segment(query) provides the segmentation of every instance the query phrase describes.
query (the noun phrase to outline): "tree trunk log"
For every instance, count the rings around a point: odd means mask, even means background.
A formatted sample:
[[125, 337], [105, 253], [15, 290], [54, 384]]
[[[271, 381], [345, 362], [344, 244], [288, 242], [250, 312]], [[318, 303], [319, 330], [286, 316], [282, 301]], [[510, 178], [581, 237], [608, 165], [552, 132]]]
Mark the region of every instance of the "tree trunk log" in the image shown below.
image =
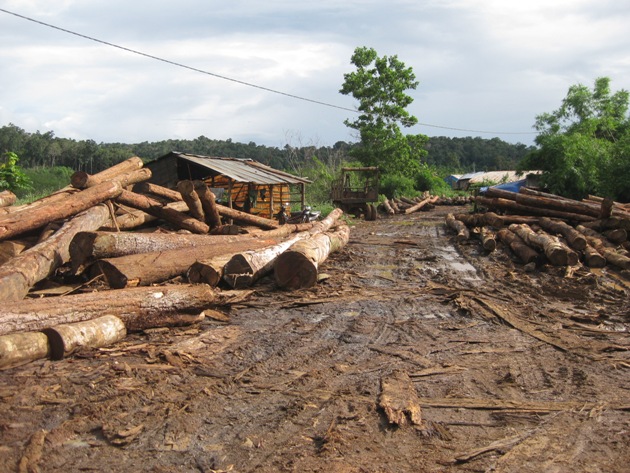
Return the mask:
[[120, 290], [112, 290], [56, 297], [53, 304], [49, 298], [27, 299], [22, 301], [5, 303], [0, 314], [0, 335], [16, 332], [38, 331], [61, 324], [85, 321], [100, 317], [105, 313], [117, 316], [123, 320], [128, 331], [141, 330], [149, 328], [182, 323], [186, 324], [193, 320], [200, 320], [200, 313], [211, 306], [216, 296], [213, 289], [204, 285], [170, 285], [172, 286], [132, 288]]
[[331, 253], [340, 249], [347, 244], [350, 231], [348, 225], [341, 225], [336, 232], [319, 233], [314, 235], [310, 238], [299, 241], [277, 258], [274, 267], [275, 279], [279, 287], [290, 290], [295, 290], [314, 286], [317, 281], [319, 265], [324, 262]]
[[0, 370], [16, 367], [40, 359], [49, 357], [50, 349], [48, 339], [46, 335], [40, 332], [27, 332], [25, 333], [18, 333], [6, 335], [0, 335]]
[[140, 157], [132, 157], [94, 175], [91, 175], [82, 171], [75, 172], [71, 177], [71, 183], [73, 187], [83, 189], [94, 186], [123, 174], [138, 170], [143, 167], [143, 163]]
[[490, 252], [495, 251], [496, 247], [496, 241], [494, 233], [486, 227], [478, 227], [478, 229], [475, 233], [480, 240], [485, 251]]
[[510, 248], [522, 262], [526, 264], [538, 261], [540, 257], [539, 253], [524, 242], [520, 237], [510, 230], [506, 228], [502, 228], [497, 234], [498, 238], [509, 246]]
[[213, 244], [196, 247], [128, 255], [116, 258], [101, 259], [97, 263], [107, 282], [111, 288], [117, 289], [136, 286], [144, 286], [165, 281], [175, 277], [185, 275], [187, 271], [195, 261], [208, 259], [216, 256], [268, 246], [278, 243], [278, 239], [257, 239], [252, 238], [225, 244]]
[[307, 232], [302, 232], [278, 244], [257, 250], [251, 250], [235, 254], [226, 264], [223, 271], [223, 280], [227, 282], [232, 288], [241, 289], [251, 286], [256, 281], [273, 269], [274, 263], [280, 254], [281, 254], [298, 241], [311, 235]]
[[59, 360], [71, 354], [84, 348], [98, 348], [107, 346], [115, 343], [125, 338], [127, 334], [125, 325], [121, 319], [113, 315], [107, 315], [90, 320], [67, 324], [63, 324], [44, 329], [44, 332], [48, 338], [50, 347], [50, 357], [54, 360]]
[[541, 249], [551, 264], [555, 266], [571, 266], [577, 264], [579, 259], [577, 254], [557, 239], [545, 233], [536, 233], [528, 226], [524, 224], [511, 224], [508, 229], [515, 233], [529, 245]]
[[583, 234], [579, 232], [569, 225], [563, 222], [552, 220], [546, 217], [539, 218], [539, 224], [546, 232], [554, 234], [559, 234], [565, 237], [569, 246], [575, 250], [580, 251], [584, 250], [587, 244], [586, 239]]
[[43, 204], [34, 208], [28, 212], [24, 211], [8, 215], [0, 219], [0, 240], [5, 240], [22, 233], [42, 227], [48, 223], [57, 220], [64, 219], [119, 195], [122, 189], [119, 183], [107, 181], [74, 194], [70, 195], [62, 202]]
[[584, 249], [584, 261], [587, 266], [593, 268], [600, 268], [605, 267], [606, 263], [606, 259], [593, 247], [587, 243]]
[[12, 205], [16, 203], [17, 198], [15, 194], [9, 190], [2, 190], [4, 191], [0, 191], [0, 207], [7, 207]]
[[627, 231], [624, 229], [619, 228], [619, 229], [606, 230], [602, 234], [611, 242], [618, 245], [626, 241], [627, 239]]
[[435, 203], [440, 198], [437, 196], [430, 196], [413, 205], [405, 210], [405, 214], [409, 214], [417, 211], [428, 205]]
[[159, 185], [147, 182], [142, 182], [135, 185], [133, 189], [134, 192], [144, 194], [152, 194], [159, 197], [175, 202], [183, 200], [181, 194], [175, 190], [170, 189]]
[[185, 229], [198, 234], [208, 233], [209, 227], [205, 223], [176, 210], [171, 207], [164, 206], [158, 201], [149, 197], [129, 191], [123, 190], [120, 195], [116, 198], [116, 201], [128, 206], [141, 210], [156, 217], [167, 221], [178, 228]]
[[462, 222], [469, 227], [474, 227], [491, 226], [497, 228], [501, 228], [505, 226], [504, 220], [494, 212], [484, 212], [486, 213], [466, 214], [458, 214], [454, 215], [454, 218]]
[[207, 284], [212, 287], [217, 286], [223, 277], [225, 265], [238, 253], [230, 253], [194, 262], [187, 271], [186, 276], [189, 282], [194, 284], [203, 283]]
[[17, 256], [27, 249], [33, 246], [33, 242], [28, 240], [9, 240], [0, 242], [0, 266], [9, 261], [13, 258]]
[[582, 222], [582, 225], [588, 228], [599, 231], [615, 229], [620, 228], [630, 232], [630, 219], [625, 218], [616, 216], [614, 216], [607, 219], [599, 220], [595, 220], [588, 222]]
[[194, 218], [203, 222], [205, 222], [205, 216], [201, 201], [198, 195], [195, 191], [195, 187], [192, 181], [188, 180], [183, 180], [178, 182], [177, 189], [186, 203], [189, 209], [189, 214]]
[[217, 210], [221, 216], [242, 222], [265, 229], [274, 229], [280, 227], [279, 223], [273, 220], [261, 217], [244, 212], [239, 211], [222, 205], [217, 204]]
[[206, 222], [210, 227], [212, 229], [220, 227], [222, 225], [221, 218], [217, 206], [215, 196], [204, 181], [195, 181], [195, 190], [201, 202], [201, 204], [205, 214]]
[[607, 262], [622, 269], [626, 270], [630, 269], [630, 258], [627, 257], [616, 252], [612, 244], [606, 242], [602, 236], [593, 230], [580, 225], [575, 228], [586, 236], [588, 243], [592, 246], [605, 258]]
[[[126, 213], [116, 216], [116, 226], [103, 228], [106, 230], [115, 231], [122, 230], [129, 230], [137, 228], [150, 223], [155, 223], [159, 218], [143, 211], [125, 206], [118, 205], [119, 209], [123, 208]], [[177, 201], [164, 205], [164, 207], [170, 209], [183, 213], [188, 212], [188, 207], [184, 201]]]
[[390, 204], [390, 203], [388, 199], [386, 199], [383, 201], [383, 205], [387, 214], [389, 215], [393, 215], [396, 213]]
[[25, 251], [0, 267], [0, 301], [14, 301], [22, 299], [33, 285], [47, 277], [58, 267], [69, 261], [70, 257], [69, 249], [70, 243], [76, 234], [81, 231], [97, 229], [110, 219], [110, 214], [106, 205], [97, 205], [81, 213], [67, 222], [51, 237]]
[[512, 200], [500, 198], [488, 198], [477, 196], [474, 201], [478, 204], [488, 208], [508, 210], [519, 215], [535, 215], [544, 216], [566, 220], [579, 221], [589, 221], [594, 220], [594, 217], [577, 213], [563, 211], [520, 204]]
[[453, 214], [449, 213], [446, 217], [446, 225], [457, 233], [457, 240], [461, 243], [468, 240], [470, 237], [470, 233], [468, 229], [464, 223], [456, 219]]

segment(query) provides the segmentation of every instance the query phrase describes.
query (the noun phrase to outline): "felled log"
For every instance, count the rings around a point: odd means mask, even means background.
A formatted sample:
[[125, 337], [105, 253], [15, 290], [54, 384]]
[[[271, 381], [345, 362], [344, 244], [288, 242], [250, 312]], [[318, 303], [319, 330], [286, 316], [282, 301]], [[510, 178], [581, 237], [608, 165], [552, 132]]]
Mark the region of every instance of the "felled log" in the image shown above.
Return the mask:
[[350, 231], [348, 225], [342, 225], [334, 232], [318, 233], [307, 239], [300, 240], [276, 259], [274, 270], [275, 279], [279, 287], [290, 290], [294, 290], [311, 287], [317, 283], [319, 265], [325, 261], [331, 253], [337, 251], [347, 244]]
[[201, 312], [213, 305], [216, 295], [213, 289], [205, 285], [169, 285], [171, 286], [131, 288], [79, 294], [56, 297], [53, 304], [49, 298], [36, 298], [4, 303], [0, 315], [0, 336], [16, 332], [25, 332], [38, 331], [58, 325], [95, 319], [105, 314], [112, 314], [124, 321], [127, 331], [143, 330], [149, 328], [172, 325], [188, 324], [192, 321], [201, 320]]
[[26, 239], [19, 240], [8, 240], [0, 242], [0, 266], [13, 258], [21, 253], [25, 250], [33, 246], [33, 242]]
[[413, 206], [417, 204], [418, 202], [415, 200], [402, 196], [398, 199], [404, 203], [410, 206]]
[[274, 220], [268, 219], [244, 212], [239, 211], [222, 205], [217, 204], [217, 210], [221, 216], [265, 229], [273, 229], [277, 228], [281, 225]]
[[166, 281], [175, 277], [185, 275], [187, 271], [195, 261], [208, 259], [219, 255], [269, 246], [278, 243], [278, 239], [259, 239], [251, 238], [225, 244], [211, 244], [203, 246], [183, 248], [138, 254], [132, 254], [115, 258], [109, 258], [98, 260], [97, 265], [111, 288], [117, 289], [136, 286], [143, 286]]
[[584, 262], [586, 266], [594, 268], [601, 268], [606, 266], [606, 260], [597, 250], [587, 243], [583, 251], [584, 257]]
[[69, 217], [119, 195], [123, 190], [118, 182], [107, 181], [66, 197], [62, 202], [43, 204], [36, 207], [31, 210], [5, 216], [0, 219], [0, 240], [4, 240], [41, 227], [52, 221]]
[[237, 253], [227, 262], [223, 270], [223, 280], [227, 282], [232, 288], [241, 289], [251, 286], [259, 279], [273, 269], [274, 263], [277, 257], [299, 240], [309, 237], [309, 232], [301, 232], [286, 240], [270, 246], [256, 250], [250, 250]]
[[147, 182], [140, 182], [133, 187], [133, 191], [137, 193], [146, 194], [152, 194], [159, 197], [172, 201], [182, 201], [182, 196], [178, 191], [171, 189], [155, 184]]
[[620, 228], [630, 232], [630, 218], [625, 218], [617, 216], [613, 216], [606, 219], [600, 219], [587, 222], [582, 222], [581, 224], [586, 227], [594, 230], [601, 231]]
[[405, 214], [409, 214], [417, 211], [428, 205], [430, 205], [436, 202], [439, 198], [438, 196], [430, 196], [413, 205], [405, 210]]
[[110, 220], [110, 213], [106, 205], [96, 205], [75, 216], [64, 224], [53, 236], [23, 252], [0, 267], [0, 301], [14, 301], [22, 299], [33, 285], [49, 276], [56, 269], [70, 259], [69, 247], [72, 240], [78, 232], [97, 229]]
[[394, 210], [396, 214], [397, 214], [401, 213], [401, 209], [398, 206], [398, 205], [394, 199], [390, 199], [389, 201], [390, 205]]
[[63, 324], [52, 327], [46, 328], [42, 331], [48, 338], [50, 349], [50, 357], [54, 360], [59, 360], [75, 352], [85, 348], [98, 348], [107, 346], [115, 343], [125, 338], [127, 333], [125, 325], [121, 319], [113, 315], [106, 315], [90, 320], [67, 324]]
[[[116, 216], [116, 225], [112, 227], [104, 227], [104, 230], [116, 231], [121, 230], [129, 230], [137, 228], [150, 223], [155, 223], [159, 218], [144, 211], [118, 204], [119, 212], [122, 210], [124, 212]], [[176, 201], [164, 205], [164, 207], [183, 213], [188, 212], [188, 207], [184, 201]]]
[[539, 233], [535, 232], [528, 226], [524, 224], [511, 224], [508, 229], [517, 234], [528, 245], [541, 249], [551, 264], [555, 266], [571, 266], [577, 264], [579, 259], [577, 254], [556, 238], [543, 232]]
[[585, 235], [589, 244], [593, 247], [605, 258], [607, 262], [622, 269], [626, 270], [630, 269], [630, 258], [616, 252], [613, 245], [605, 240], [600, 234], [593, 230], [580, 225], [575, 228]]
[[477, 227], [474, 233], [481, 242], [483, 247], [485, 251], [490, 252], [495, 251], [496, 247], [496, 241], [494, 233], [490, 229], [486, 227]]
[[584, 250], [587, 244], [586, 239], [583, 234], [579, 232], [574, 228], [564, 222], [550, 219], [546, 217], [539, 218], [539, 224], [543, 229], [549, 233], [558, 234], [562, 235], [566, 239], [569, 246], [578, 251]]
[[205, 216], [206, 222], [211, 229], [217, 228], [222, 225], [220, 213], [219, 214], [214, 193], [209, 188], [205, 182], [201, 181], [195, 181], [195, 190], [200, 200]]
[[594, 217], [577, 213], [568, 212], [549, 208], [536, 207], [528, 205], [522, 205], [513, 200], [498, 198], [489, 198], [477, 196], [474, 202], [482, 206], [494, 209], [503, 210], [507, 210], [516, 214], [523, 215], [535, 215], [544, 216], [566, 220], [578, 221], [580, 222], [594, 220]]
[[529, 246], [516, 234], [507, 228], [504, 228], [498, 231], [497, 236], [500, 240], [507, 244], [510, 248], [522, 262], [526, 264], [537, 261], [540, 256], [538, 252]]
[[182, 180], [177, 183], [177, 189], [186, 203], [189, 209], [189, 214], [196, 219], [201, 221], [205, 221], [205, 216], [201, 201], [198, 195], [195, 191], [195, 187], [192, 181], [188, 180]]
[[470, 238], [470, 232], [466, 226], [463, 222], [456, 219], [453, 214], [449, 213], [446, 217], [446, 225], [457, 233], [457, 239], [459, 243], [466, 241]]
[[140, 157], [132, 157], [106, 169], [96, 174], [92, 175], [82, 171], [75, 172], [71, 177], [71, 183], [74, 188], [84, 189], [99, 184], [126, 173], [138, 170], [143, 167], [143, 163]]
[[223, 278], [225, 265], [238, 253], [227, 253], [229, 254], [220, 255], [212, 258], [208, 258], [203, 260], [195, 261], [186, 272], [186, 277], [189, 282], [194, 284], [205, 283], [212, 287], [217, 286]]
[[208, 233], [209, 227], [203, 222], [176, 210], [171, 207], [162, 205], [160, 202], [147, 196], [129, 191], [123, 190], [116, 199], [116, 201], [128, 206], [141, 210], [156, 217], [167, 221], [178, 228], [201, 234]]
[[608, 230], [602, 232], [602, 234], [610, 241], [615, 244], [620, 244], [626, 241], [628, 236], [626, 230], [621, 228], [616, 229]]
[[0, 207], [7, 207], [12, 205], [16, 203], [17, 198], [15, 194], [9, 190], [2, 190], [4, 191], [0, 191]]
[[383, 202], [383, 206], [385, 209], [386, 213], [390, 215], [394, 215], [395, 213], [395, 211], [391, 205], [388, 199], [385, 199]]
[[454, 218], [462, 222], [469, 227], [474, 227], [491, 226], [497, 228], [502, 228], [505, 224], [503, 219], [494, 212], [483, 212], [485, 213], [465, 214], [458, 214], [454, 215]]
[[49, 357], [50, 349], [48, 339], [46, 335], [40, 332], [27, 332], [25, 333], [17, 333], [5, 335], [0, 335], [0, 370], [12, 368], [40, 359]]

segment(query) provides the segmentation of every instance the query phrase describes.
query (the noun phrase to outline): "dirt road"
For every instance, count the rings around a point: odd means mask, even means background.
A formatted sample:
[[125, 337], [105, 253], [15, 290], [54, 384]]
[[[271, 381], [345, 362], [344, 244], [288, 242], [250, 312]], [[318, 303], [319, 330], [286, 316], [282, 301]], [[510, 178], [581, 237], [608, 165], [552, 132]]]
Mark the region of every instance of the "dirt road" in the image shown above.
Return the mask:
[[312, 291], [279, 292], [270, 280], [260, 282], [254, 294], [239, 304], [210, 315], [200, 327], [157, 330], [132, 335], [115, 346], [60, 361], [43, 361], [0, 373], [0, 463], [5, 471], [202, 472], [551, 472], [627, 472], [630, 464], [630, 289], [627, 282], [610, 272], [546, 267], [527, 272], [502, 248], [486, 256], [475, 242], [459, 246], [443, 225], [445, 213], [460, 209], [438, 207], [431, 212], [384, 217], [374, 222], [358, 221], [352, 226], [350, 243], [321, 267], [323, 279]]

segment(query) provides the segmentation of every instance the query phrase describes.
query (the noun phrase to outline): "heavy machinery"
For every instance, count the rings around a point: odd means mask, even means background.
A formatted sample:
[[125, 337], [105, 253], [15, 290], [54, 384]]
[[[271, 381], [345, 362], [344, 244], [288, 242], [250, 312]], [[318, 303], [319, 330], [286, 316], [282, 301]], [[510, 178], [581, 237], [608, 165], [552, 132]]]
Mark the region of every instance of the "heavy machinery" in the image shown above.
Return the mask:
[[344, 167], [341, 171], [341, 177], [332, 183], [331, 198], [333, 204], [340, 208], [346, 213], [358, 216], [363, 215], [365, 220], [375, 220], [377, 217], [377, 209], [375, 204], [378, 200], [379, 194], [379, 167]]

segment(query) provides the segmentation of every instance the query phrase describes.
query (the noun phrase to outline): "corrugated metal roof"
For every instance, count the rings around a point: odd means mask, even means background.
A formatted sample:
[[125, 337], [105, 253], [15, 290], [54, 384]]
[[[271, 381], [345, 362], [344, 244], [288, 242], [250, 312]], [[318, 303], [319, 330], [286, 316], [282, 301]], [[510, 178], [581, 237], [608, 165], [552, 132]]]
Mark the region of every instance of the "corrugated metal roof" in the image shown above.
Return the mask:
[[480, 172], [475, 172], [467, 173], [463, 175], [458, 179], [460, 180], [468, 180], [474, 177], [485, 173], [482, 171], [478, 171]]
[[245, 182], [263, 185], [274, 184], [290, 184], [311, 183], [308, 179], [295, 176], [275, 169], [250, 159], [231, 158], [223, 157], [213, 157], [189, 154], [176, 152], [172, 152], [173, 155], [201, 166], [205, 167], [232, 179], [238, 182]]
[[526, 171], [520, 174], [517, 173], [517, 171], [493, 171], [489, 172], [485, 172], [480, 175], [472, 177], [469, 182], [472, 183], [480, 183], [484, 181], [501, 183], [504, 182], [513, 182], [518, 181], [525, 178], [528, 174], [537, 174], [541, 171]]

